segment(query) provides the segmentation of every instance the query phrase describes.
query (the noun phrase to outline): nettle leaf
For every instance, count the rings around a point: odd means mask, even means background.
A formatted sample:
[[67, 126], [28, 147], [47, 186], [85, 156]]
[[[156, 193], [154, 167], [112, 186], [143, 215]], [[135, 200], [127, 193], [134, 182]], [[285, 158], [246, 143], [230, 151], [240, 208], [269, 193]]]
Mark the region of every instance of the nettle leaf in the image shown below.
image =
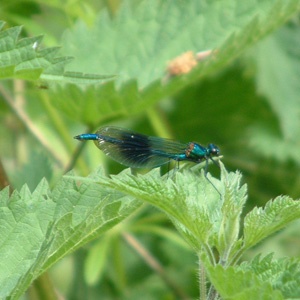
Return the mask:
[[65, 65], [74, 59], [70, 56], [60, 57], [56, 56], [59, 48], [55, 47], [43, 49], [38, 49], [44, 36], [39, 36], [27, 38], [19, 39], [19, 37], [22, 27], [18, 26], [3, 30], [5, 23], [0, 20], [0, 79], [11, 78], [16, 78], [30, 80], [35, 80], [40, 79], [44, 81], [52, 81], [82, 83], [97, 83], [106, 79], [111, 78], [114, 76], [93, 75], [71, 72], [64, 72]]
[[247, 197], [247, 189], [246, 185], [241, 186], [240, 182], [242, 177], [239, 172], [233, 173], [228, 173], [223, 166], [220, 162], [221, 166], [221, 176], [224, 187], [223, 197], [223, 201], [220, 213], [221, 222], [218, 231], [218, 240], [216, 243], [216, 247], [220, 254], [220, 261], [227, 262], [230, 257], [235, 253], [236, 249], [240, 243], [239, 237], [240, 225], [240, 220], [241, 216]]
[[273, 254], [270, 254], [265, 257], [261, 259], [259, 255], [250, 262], [243, 262], [239, 268], [245, 271], [252, 271], [257, 277], [266, 282], [270, 282], [274, 289], [277, 289], [281, 291], [285, 299], [289, 298], [294, 299], [298, 297], [300, 293], [300, 262], [299, 258], [282, 258], [277, 260], [273, 259]]
[[296, 201], [292, 199], [287, 196], [279, 196], [273, 200], [268, 202], [264, 208], [260, 208], [256, 207], [251, 212], [246, 215], [244, 222], [244, 248], [247, 249], [253, 246], [268, 236], [283, 228], [288, 224], [293, 221], [300, 217], [300, 201]]
[[253, 150], [267, 157], [273, 156], [277, 161], [287, 161], [291, 159], [300, 162], [300, 156], [299, 152], [294, 150], [298, 147], [300, 128], [300, 124], [298, 116], [300, 112], [299, 107], [299, 99], [300, 85], [298, 80], [300, 67], [300, 46], [299, 39], [300, 29], [298, 20], [294, 19], [281, 28], [274, 34], [264, 40], [255, 47], [252, 52], [252, 60], [256, 63], [257, 73], [256, 81], [260, 93], [266, 96], [266, 100], [278, 118], [279, 130], [275, 132], [267, 128], [266, 124], [254, 125], [250, 133], [249, 140]]
[[115, 82], [110, 81], [100, 86], [87, 86], [84, 90], [77, 86], [73, 85], [68, 85], [64, 87], [58, 86], [50, 90], [51, 97], [53, 104], [65, 113], [72, 119], [83, 123], [89, 125], [90, 128], [93, 128], [100, 123], [107, 122], [113, 119], [121, 118], [130, 115], [134, 115], [140, 113], [146, 109], [150, 104], [155, 102], [155, 99], [147, 102], [142, 101], [139, 93], [136, 81], [131, 81], [126, 83], [117, 91], [115, 87]]
[[[69, 30], [63, 35], [64, 52], [74, 55], [78, 59], [70, 65], [68, 69], [99, 72], [119, 74], [118, 82], [125, 82], [134, 78], [138, 81], [140, 87], [145, 87], [155, 80], [164, 77], [168, 61], [189, 50], [196, 52], [215, 48], [222, 51], [211, 60], [219, 64], [218, 56], [229, 55], [233, 56], [232, 50], [252, 44], [272, 29], [275, 28], [299, 8], [300, 1], [265, 1], [259, 5], [254, 2], [240, 3], [232, 0], [225, 2], [201, 2], [193, 0], [177, 1], [143, 0], [136, 8], [128, 1], [123, 1], [122, 5], [115, 18], [111, 18], [107, 10], [101, 12], [94, 27], [90, 30], [83, 22], [79, 22], [74, 30]], [[226, 47], [221, 50], [221, 45]]]
[[[59, 90], [53, 97], [54, 103], [67, 113], [69, 117], [79, 121], [89, 121], [96, 125], [110, 118], [136, 113], [146, 109], [162, 98], [173, 95], [187, 86], [220, 70], [231, 60], [282, 24], [300, 8], [300, 1], [291, 0], [287, 1], [279, 1], [267, 0], [263, 2], [245, 2], [241, 3], [233, 0], [224, 2], [200, 2], [196, 0], [176, 1], [144, 0], [137, 7], [133, 7], [125, 0], [113, 20], [105, 10], [101, 12], [92, 30], [80, 21], [72, 31], [66, 31], [63, 40], [64, 52], [73, 55], [77, 60], [68, 66], [69, 70], [80, 70], [84, 72], [98, 72], [118, 75], [115, 83], [109, 86], [103, 85], [97, 87], [96, 96], [88, 100], [87, 107], [91, 106], [96, 108], [98, 119], [94, 118], [90, 121], [90, 111], [70, 95], [68, 89], [61, 95]], [[190, 50], [195, 54], [206, 49], [215, 51], [204, 60], [199, 62], [195, 68], [185, 75], [172, 77], [167, 74], [168, 63], [178, 56]], [[66, 107], [65, 102], [71, 103], [78, 113], [74, 115]], [[116, 106], [117, 110], [113, 110], [110, 106], [111, 101]], [[87, 99], [83, 93], [82, 99]], [[87, 95], [91, 96], [88, 90]]]
[[0, 271], [0, 298], [18, 299], [26, 290], [32, 281], [58, 260], [69, 253], [108, 230], [121, 221], [140, 206], [141, 202], [137, 201], [130, 197], [116, 191], [112, 191], [96, 183], [98, 177], [103, 176], [100, 172], [88, 178], [79, 185], [77, 181], [69, 175], [62, 178], [51, 191], [46, 181], [43, 179], [32, 194], [25, 185], [20, 192], [16, 191], [10, 197], [7, 189], [0, 192], [0, 226], [1, 230], [0, 245], [1, 262]]
[[[298, 81], [300, 65], [300, 53], [299, 38], [300, 30], [299, 25], [295, 19], [294, 22], [290, 22], [271, 36], [258, 45], [255, 49], [254, 59], [257, 65], [258, 70], [257, 75], [257, 81], [258, 87], [261, 93], [267, 96], [267, 100], [272, 108], [276, 113], [279, 119], [280, 123], [281, 132], [284, 138], [284, 142], [290, 141], [297, 142], [299, 138], [300, 131], [299, 112], [299, 97], [300, 85]], [[281, 109], [284, 105], [285, 109]]]
[[[232, 247], [237, 241], [237, 234], [232, 236], [232, 231], [238, 232], [239, 228], [239, 217], [242, 211], [245, 198], [244, 196], [245, 188], [239, 188], [240, 175], [232, 173], [228, 174], [221, 163], [222, 177], [221, 181], [210, 177], [210, 182], [199, 172], [199, 168], [203, 165], [198, 165], [191, 169], [183, 170], [172, 175], [172, 170], [168, 177], [161, 177], [157, 169], [148, 173], [147, 176], [141, 175], [134, 176], [127, 170], [116, 176], [111, 176], [110, 180], [103, 178], [99, 183], [105, 186], [147, 202], [158, 208], [167, 214], [178, 230], [193, 249], [199, 252], [203, 251], [203, 247], [215, 247], [220, 250], [220, 256], [225, 252], [227, 257]], [[219, 238], [220, 230], [227, 237], [224, 239]], [[216, 189], [222, 192], [222, 200]], [[225, 222], [231, 225], [224, 226]]]
[[111, 176], [111, 180], [104, 180], [99, 182], [101, 185], [106, 186], [121, 192], [127, 195], [133, 196], [149, 203], [164, 211], [174, 223], [177, 228], [192, 247], [198, 249], [202, 243], [206, 242], [211, 234], [213, 223], [210, 219], [216, 210], [220, 202], [219, 196], [210, 183], [205, 179], [198, 176], [201, 174], [193, 174], [193, 172], [187, 171], [182, 174], [177, 171], [174, 179], [165, 177], [162, 179], [158, 170], [154, 170], [148, 173], [147, 176], [139, 175], [135, 176], [130, 174], [129, 170], [125, 170], [121, 176]]
[[[297, 150], [298, 145], [298, 141], [291, 139], [287, 139], [283, 138], [281, 133], [276, 132], [267, 128], [267, 126], [260, 124], [261, 125], [252, 125], [250, 130], [248, 131], [249, 135], [249, 143], [253, 152], [255, 152], [266, 157], [271, 157], [275, 158], [278, 162], [286, 162], [292, 159], [298, 163], [300, 160], [300, 154]], [[286, 104], [284, 107], [288, 107], [287, 110], [290, 111], [290, 103], [288, 98]], [[298, 130], [297, 126], [297, 122], [294, 122], [295, 127], [293, 133], [294, 134]], [[294, 110], [296, 111], [299, 109], [294, 106]], [[282, 111], [281, 115], [286, 115]], [[281, 118], [280, 115], [277, 117]], [[272, 145], [272, 147], [269, 146]], [[273, 150], [276, 149], [276, 151]]]
[[284, 299], [280, 291], [273, 288], [269, 282], [260, 280], [253, 272], [247, 271], [242, 271], [237, 267], [231, 267], [225, 268], [220, 265], [214, 267], [208, 264], [206, 265], [207, 273], [210, 280], [216, 289], [220, 296], [224, 299], [246, 300], [248, 299], [269, 300], [278, 299], [276, 300]]

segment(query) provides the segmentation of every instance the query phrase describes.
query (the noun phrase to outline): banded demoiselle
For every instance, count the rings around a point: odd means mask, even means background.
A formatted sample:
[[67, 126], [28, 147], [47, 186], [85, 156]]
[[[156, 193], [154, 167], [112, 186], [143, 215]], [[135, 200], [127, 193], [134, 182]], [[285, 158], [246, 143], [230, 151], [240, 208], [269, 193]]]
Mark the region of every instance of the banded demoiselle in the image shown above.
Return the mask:
[[164, 138], [149, 136], [120, 128], [111, 126], [100, 128], [95, 134], [89, 133], [81, 134], [74, 137], [75, 139], [82, 140], [94, 140], [95, 145], [107, 155], [116, 161], [126, 166], [134, 168], [153, 168], [158, 167], [170, 162], [170, 160], [181, 161], [190, 161], [195, 163], [199, 163], [206, 160], [205, 175], [206, 177], [208, 162], [210, 160], [217, 164], [212, 158], [220, 155], [220, 150], [216, 145], [210, 144], [206, 147], [194, 142], [190, 142], [186, 144], [173, 140]]

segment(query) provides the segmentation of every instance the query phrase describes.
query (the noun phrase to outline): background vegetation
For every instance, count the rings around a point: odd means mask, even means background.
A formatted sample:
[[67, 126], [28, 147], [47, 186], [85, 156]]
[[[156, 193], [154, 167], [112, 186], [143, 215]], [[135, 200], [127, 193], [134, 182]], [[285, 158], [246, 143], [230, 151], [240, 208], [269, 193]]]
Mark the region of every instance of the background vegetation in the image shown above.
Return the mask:
[[[38, 218], [47, 220], [51, 209], [65, 218], [58, 226], [56, 236], [72, 237], [67, 250], [60, 252], [48, 262], [48, 266], [59, 260], [47, 273], [57, 290], [68, 299], [100, 299], [130, 299], [168, 299], [198, 297], [197, 267], [195, 255], [177, 233], [164, 214], [150, 206], [128, 199], [124, 207], [112, 206], [112, 211], [118, 211], [118, 218], [109, 220], [110, 231], [100, 236], [106, 229], [104, 225], [95, 234], [83, 235], [92, 225], [81, 225], [81, 215], [88, 212], [79, 207], [76, 213], [80, 227], [70, 234], [62, 229], [69, 216], [62, 214], [76, 204], [68, 202], [70, 208], [50, 202], [35, 204], [41, 195], [47, 199], [59, 194], [73, 184], [61, 181], [62, 175], [73, 168], [76, 175], [86, 176], [103, 165], [107, 174], [117, 174], [124, 168], [107, 158], [91, 143], [77, 143], [72, 136], [88, 131], [93, 132], [102, 125], [116, 125], [147, 134], [177, 139], [184, 142], [197, 141], [204, 145], [212, 141], [220, 147], [227, 170], [240, 170], [247, 185], [249, 195], [244, 214], [256, 206], [262, 206], [270, 199], [284, 193], [295, 199], [299, 197], [300, 133], [300, 22], [299, 15], [300, 1], [209, 1], [145, 1], [50, 1], [19, 1], [0, 3], [0, 19], [6, 22], [0, 34], [0, 75], [2, 79], [0, 86], [0, 159], [3, 166], [1, 188], [8, 182], [21, 194], [13, 196], [15, 208], [22, 207], [21, 198], [30, 199], [24, 205], [22, 213], [12, 215], [14, 220], [25, 218], [29, 233], [35, 226], [34, 217], [43, 212]], [[274, 253], [274, 257], [299, 256], [300, 242], [297, 222], [248, 251], [243, 258], [248, 259], [258, 254]], [[182, 76], [171, 77], [167, 71], [168, 63], [187, 51], [200, 52], [207, 50], [215, 50], [190, 72]], [[0, 297], [6, 297], [14, 288], [19, 279], [13, 275], [20, 270], [12, 263], [6, 265], [2, 272], [9, 275]], [[14, 237], [8, 229], [8, 235], [2, 236], [2, 253], [19, 247], [25, 248], [21, 231]], [[39, 248], [32, 248], [28, 258], [47, 247], [51, 235], [46, 233], [45, 243]], [[94, 198], [89, 208], [103, 216], [103, 210]], [[1, 211], [2, 229], [10, 226], [8, 213]], [[38, 283], [23, 297], [34, 297], [39, 289]], [[219, 176], [219, 170], [211, 165], [210, 170], [214, 176]], [[47, 179], [53, 194], [45, 193], [47, 184], [42, 178]], [[1, 192], [3, 207], [9, 192]], [[60, 260], [60, 256], [78, 248], [76, 252]], [[107, 196], [105, 205], [115, 202]], [[80, 238], [80, 243], [73, 245], [72, 239]], [[36, 274], [23, 266], [34, 279]], [[14, 298], [20, 295], [14, 290]], [[128, 216], [125, 221], [112, 227]], [[33, 230], [31, 236], [39, 235]]]

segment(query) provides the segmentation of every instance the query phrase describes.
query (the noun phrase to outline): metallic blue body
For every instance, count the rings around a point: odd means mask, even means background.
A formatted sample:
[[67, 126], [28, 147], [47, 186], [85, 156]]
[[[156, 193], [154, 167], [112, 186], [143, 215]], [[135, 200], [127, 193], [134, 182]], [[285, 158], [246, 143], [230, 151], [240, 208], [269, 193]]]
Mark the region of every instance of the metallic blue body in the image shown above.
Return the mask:
[[187, 144], [181, 143], [173, 140], [149, 136], [116, 127], [109, 126], [101, 128], [94, 134], [87, 133], [76, 136], [73, 138], [80, 140], [94, 140], [96, 146], [100, 149], [107, 155], [118, 162], [129, 167], [138, 168], [154, 168], [168, 163], [171, 159], [177, 161], [191, 161], [197, 163], [211, 159], [220, 155], [220, 151], [218, 147], [213, 144], [209, 144], [206, 148], [197, 143], [191, 142]]

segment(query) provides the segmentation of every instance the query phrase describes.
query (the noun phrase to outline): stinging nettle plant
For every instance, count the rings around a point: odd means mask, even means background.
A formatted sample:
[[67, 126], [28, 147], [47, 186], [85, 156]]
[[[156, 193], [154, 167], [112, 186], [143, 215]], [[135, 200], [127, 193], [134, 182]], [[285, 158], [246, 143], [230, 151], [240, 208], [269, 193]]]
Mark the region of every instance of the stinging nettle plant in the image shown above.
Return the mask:
[[[228, 172], [221, 163], [221, 179], [209, 178], [220, 192], [220, 196], [199, 170], [200, 165], [188, 170], [184, 169], [162, 178], [157, 169], [143, 175], [133, 176], [129, 170], [107, 177], [101, 169], [87, 177], [80, 177], [71, 172], [63, 176], [52, 186], [43, 178], [33, 190], [26, 185], [10, 194], [8, 187], [0, 192], [0, 224], [1, 232], [0, 245], [0, 299], [19, 299], [34, 280], [60, 259], [108, 231], [133, 214], [146, 202], [156, 207], [168, 216], [181, 236], [198, 257], [200, 299], [218, 299], [275, 299], [296, 298], [300, 293], [300, 263], [298, 258], [273, 259], [272, 254], [241, 263], [241, 259], [245, 252], [300, 217], [300, 203], [286, 196], [280, 196], [268, 202], [264, 208], [255, 208], [242, 218], [242, 214], [247, 198], [247, 185], [241, 185], [241, 173]], [[197, 1], [189, 1], [190, 6], [168, 1], [159, 7], [160, 1], [145, 1], [135, 10], [128, 9], [128, 3], [121, 8], [120, 13], [113, 21], [106, 12], [100, 15], [94, 33], [79, 22], [73, 32], [65, 32], [66, 53], [73, 48], [77, 49], [75, 67], [79, 67], [85, 59], [91, 59], [95, 67], [110, 75], [87, 74], [83, 72], [65, 71], [66, 64], [72, 59], [68, 56], [57, 58], [58, 48], [40, 49], [41, 36], [18, 40], [21, 26], [0, 31], [0, 78], [35, 80], [54, 86], [48, 93], [52, 95], [53, 106], [66, 115], [74, 122], [81, 123], [92, 129], [107, 121], [145, 113], [163, 98], [171, 97], [189, 85], [219, 70], [248, 47], [254, 44], [282, 24], [299, 9], [299, 1], [270, 1], [263, 1], [263, 9], [259, 10], [253, 3], [246, 4], [247, 18], [242, 13], [235, 18], [235, 23], [225, 19], [217, 25], [212, 20], [211, 11], [215, 11], [215, 16], [223, 16], [223, 7], [216, 3], [208, 3], [205, 11]], [[211, 49], [218, 50], [186, 75], [165, 79], [166, 62], [188, 50], [199, 51], [201, 43]], [[102, 43], [88, 46], [88, 56], [84, 45], [88, 45], [89, 34], [98, 36]], [[114, 58], [110, 46], [116, 39], [122, 46]], [[139, 40], [148, 43], [145, 51], [130, 47]], [[191, 11], [185, 28], [180, 22], [188, 19], [179, 18], [186, 8]], [[159, 34], [170, 37], [168, 42], [155, 43]], [[59, 152], [53, 153], [62, 164], [66, 160]], [[203, 33], [199, 36], [187, 34], [196, 28]], [[219, 34], [215, 36], [209, 32], [213, 25]], [[228, 11], [238, 2], [229, 1]], [[125, 33], [132, 29], [130, 41]], [[82, 88], [81, 84], [99, 84]], [[11, 107], [18, 113], [14, 103], [10, 102]], [[235, 24], [240, 24], [241, 29], [236, 31]], [[0, 28], [4, 28], [4, 22], [0, 22]], [[163, 19], [163, 28], [158, 21]], [[141, 32], [132, 28], [142, 28]], [[130, 57], [124, 60], [123, 54]]]
[[[0, 280], [2, 284], [1, 297], [6, 298], [9, 294], [12, 299], [18, 299], [28, 287], [31, 282], [62, 257], [115, 226], [141, 206], [142, 202], [146, 202], [166, 213], [180, 234], [195, 252], [199, 258], [200, 288], [201, 296], [208, 299], [224, 298], [245, 299], [250, 296], [265, 299], [283, 299], [288, 295], [299, 293], [299, 259], [287, 259], [275, 260], [270, 255], [263, 258], [257, 257], [252, 261], [239, 264], [239, 259], [248, 249], [300, 217], [300, 202], [293, 200], [286, 196], [281, 196], [268, 202], [264, 208], [255, 208], [242, 219], [241, 214], [247, 198], [246, 184], [240, 185], [241, 173], [228, 173], [221, 162], [221, 180], [209, 177], [220, 192], [221, 197], [210, 183], [199, 170], [199, 166], [176, 172], [162, 178], [158, 170], [154, 170], [145, 175], [132, 175], [128, 169], [117, 175], [105, 176], [101, 170], [85, 178], [67, 174], [51, 190], [44, 179], [32, 193], [25, 187], [9, 196], [9, 188], [1, 191], [1, 221], [2, 234], [1, 259]], [[205, 273], [211, 284], [206, 295], [206, 280]]]

